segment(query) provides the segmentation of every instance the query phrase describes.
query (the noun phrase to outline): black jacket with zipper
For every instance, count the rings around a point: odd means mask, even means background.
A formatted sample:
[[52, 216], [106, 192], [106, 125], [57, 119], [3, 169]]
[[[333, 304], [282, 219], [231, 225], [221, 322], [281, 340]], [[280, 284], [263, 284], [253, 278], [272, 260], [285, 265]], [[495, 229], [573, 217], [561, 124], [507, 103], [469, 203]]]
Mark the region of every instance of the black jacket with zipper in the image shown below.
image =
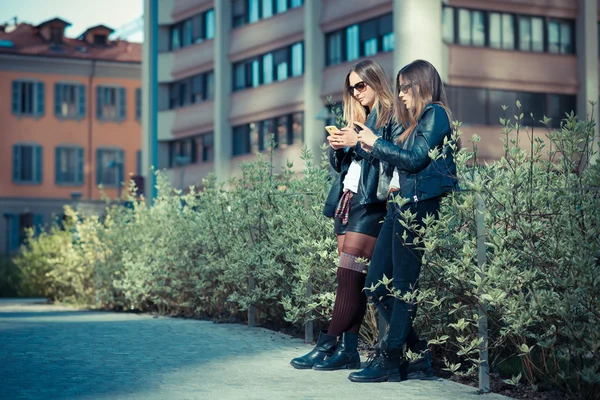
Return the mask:
[[[323, 212], [324, 216], [333, 217], [343, 191], [343, 182], [352, 161], [354, 160], [360, 163], [361, 167], [361, 174], [358, 187], [357, 195], [360, 196], [360, 204], [384, 203], [387, 199], [377, 197], [377, 191], [379, 180], [379, 175], [380, 161], [361, 148], [360, 143], [357, 143], [357, 145], [351, 148], [336, 150], [330, 148], [329, 155], [330, 163], [333, 168], [338, 174], [333, 183], [328, 195]], [[395, 118], [392, 117], [385, 125], [378, 128], [375, 127], [377, 116], [375, 112], [371, 112], [367, 118], [365, 125], [371, 129], [374, 133], [385, 141], [390, 143], [395, 142], [403, 130], [402, 126], [396, 123]]]
[[[435, 197], [458, 188], [453, 150], [448, 145], [444, 145], [445, 138], [450, 143], [452, 130], [448, 116], [444, 108], [437, 104], [429, 104], [424, 109], [418, 119], [417, 126], [408, 138], [399, 145], [382, 140], [376, 140], [371, 151], [372, 156], [389, 164], [397, 169], [399, 174], [401, 196], [415, 202]], [[429, 152], [436, 148], [445, 156], [432, 160], [429, 156]]]

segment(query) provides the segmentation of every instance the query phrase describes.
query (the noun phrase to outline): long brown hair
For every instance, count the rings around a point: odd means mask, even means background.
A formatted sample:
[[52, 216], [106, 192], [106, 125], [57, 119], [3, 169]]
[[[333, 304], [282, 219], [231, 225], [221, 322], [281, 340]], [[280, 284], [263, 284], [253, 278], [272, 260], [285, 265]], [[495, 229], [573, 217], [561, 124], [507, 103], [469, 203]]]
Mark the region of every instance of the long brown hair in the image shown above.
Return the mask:
[[[452, 115], [448, 105], [448, 101], [440, 75], [433, 65], [427, 61], [423, 60], [416, 60], [405, 66], [398, 73], [396, 79], [396, 87], [394, 101], [394, 112], [397, 119], [405, 128], [405, 130], [398, 139], [399, 143], [405, 140], [413, 131], [416, 127], [420, 116], [425, 106], [431, 103], [436, 103], [444, 108], [448, 116], [450, 126], [452, 126]], [[408, 110], [399, 96], [400, 92], [400, 77], [404, 78], [410, 86], [412, 92], [413, 104], [413, 110]]]
[[375, 61], [367, 59], [359, 62], [353, 66], [346, 76], [343, 91], [343, 108], [344, 118], [348, 126], [353, 126], [354, 121], [365, 123], [367, 115], [367, 111], [354, 96], [349, 93], [347, 88], [350, 84], [349, 76], [354, 71], [367, 85], [373, 89], [376, 94], [373, 109], [368, 112], [375, 110], [377, 116], [376, 125], [377, 128], [386, 125], [393, 113], [393, 95], [391, 89], [391, 83], [387, 75], [379, 63]]

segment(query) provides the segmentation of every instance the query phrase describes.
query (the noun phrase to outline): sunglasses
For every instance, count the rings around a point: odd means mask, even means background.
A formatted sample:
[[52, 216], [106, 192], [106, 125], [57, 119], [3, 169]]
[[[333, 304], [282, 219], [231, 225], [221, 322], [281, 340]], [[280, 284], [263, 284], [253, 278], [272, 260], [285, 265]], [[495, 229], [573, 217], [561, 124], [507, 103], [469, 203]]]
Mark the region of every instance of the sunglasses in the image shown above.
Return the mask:
[[346, 87], [348, 88], [346, 88], [351, 95], [354, 95], [354, 91], [355, 89], [360, 93], [364, 92], [366, 90], [367, 86], [367, 85], [365, 82], [361, 81], [352, 86], [352, 85]]
[[412, 83], [408, 82], [410, 83], [401, 84], [399, 87], [399, 92], [403, 92], [401, 93], [406, 94], [411, 87], [412, 87]]

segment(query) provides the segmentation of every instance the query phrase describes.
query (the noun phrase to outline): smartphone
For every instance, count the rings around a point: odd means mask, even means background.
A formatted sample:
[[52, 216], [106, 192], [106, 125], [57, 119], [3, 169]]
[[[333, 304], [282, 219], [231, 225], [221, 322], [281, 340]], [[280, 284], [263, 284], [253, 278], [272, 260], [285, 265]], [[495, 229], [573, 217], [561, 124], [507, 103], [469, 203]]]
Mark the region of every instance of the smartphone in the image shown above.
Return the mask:
[[354, 124], [354, 129], [356, 133], [358, 133], [362, 130], [364, 129], [362, 128], [358, 125], [355, 122]]
[[331, 135], [335, 134], [339, 132], [339, 129], [335, 126], [326, 126], [325, 128], [327, 132]]

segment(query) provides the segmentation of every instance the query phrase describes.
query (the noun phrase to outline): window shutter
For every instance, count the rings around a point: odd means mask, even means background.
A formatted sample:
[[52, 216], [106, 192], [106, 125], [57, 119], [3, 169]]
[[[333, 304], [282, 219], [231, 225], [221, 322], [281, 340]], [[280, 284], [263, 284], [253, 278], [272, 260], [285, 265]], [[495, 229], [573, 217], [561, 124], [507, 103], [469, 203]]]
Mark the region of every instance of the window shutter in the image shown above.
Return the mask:
[[20, 107], [21, 91], [21, 86], [19, 81], [13, 81], [12, 84], [12, 110], [13, 114], [18, 115], [20, 114]]
[[35, 214], [34, 217], [34, 227], [35, 235], [37, 236], [43, 231], [44, 217], [42, 214]]
[[55, 116], [60, 117], [61, 117], [62, 111], [62, 89], [63, 85], [59, 83], [55, 83], [54, 87], [55, 89]]
[[102, 164], [102, 149], [97, 149], [96, 154], [96, 177], [97, 185], [102, 184], [103, 167]]
[[10, 250], [18, 250], [20, 243], [19, 244], [20, 238], [20, 233], [19, 214], [11, 214], [10, 223]]
[[76, 175], [75, 180], [77, 185], [83, 185], [84, 181], [84, 149], [82, 148], [77, 148], [76, 155]]
[[96, 88], [97, 99], [96, 97], [97, 113], [97, 118], [98, 120], [102, 120], [103, 95], [102, 87], [98, 86]]
[[142, 109], [141, 88], [137, 88], [136, 91], [136, 120], [141, 120], [142, 110]]
[[118, 98], [119, 102], [119, 117], [122, 121], [126, 119], [126, 92], [125, 88], [119, 88], [119, 94]]
[[21, 146], [19, 145], [14, 145], [13, 148], [13, 182], [19, 182], [21, 179]]
[[63, 183], [61, 167], [61, 162], [62, 148], [60, 147], [56, 147], [55, 150], [55, 180], [56, 184], [58, 184]]
[[37, 116], [43, 116], [44, 114], [45, 106], [45, 102], [44, 83], [42, 82], [37, 82], [36, 87], [37, 85]]
[[137, 176], [141, 176], [141, 169], [142, 155], [142, 151], [140, 150], [139, 149], [136, 153], [136, 174]]
[[86, 89], [85, 85], [78, 85], [77, 87], [78, 99], [78, 117], [83, 119], [86, 115]]
[[121, 149], [120, 148], [117, 152], [117, 159], [121, 166], [120, 171], [119, 182], [116, 183], [120, 186], [123, 181], [124, 183], [125, 177], [124, 179], [125, 169], [125, 151]]
[[35, 145], [34, 148], [34, 160], [35, 165], [34, 176], [34, 182], [37, 183], [41, 183], [43, 180], [43, 149], [40, 145]]

